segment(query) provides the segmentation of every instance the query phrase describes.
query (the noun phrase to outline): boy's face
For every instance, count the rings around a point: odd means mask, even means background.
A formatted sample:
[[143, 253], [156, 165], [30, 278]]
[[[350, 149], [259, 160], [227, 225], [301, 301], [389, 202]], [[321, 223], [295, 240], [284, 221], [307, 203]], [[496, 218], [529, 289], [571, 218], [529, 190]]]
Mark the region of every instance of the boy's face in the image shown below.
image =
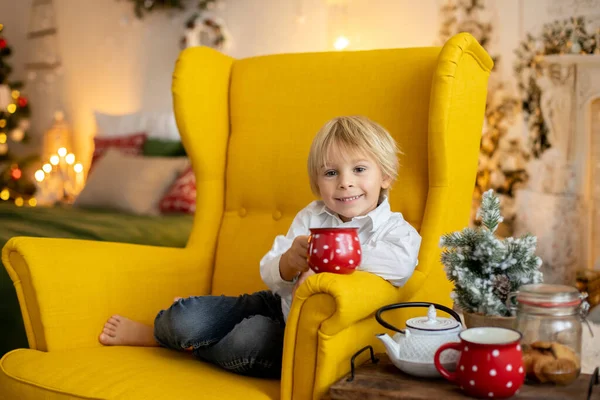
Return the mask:
[[377, 207], [381, 190], [390, 188], [390, 181], [389, 177], [384, 177], [378, 163], [371, 158], [360, 152], [345, 152], [333, 145], [326, 158], [326, 163], [321, 167], [317, 181], [321, 197], [327, 207], [332, 211], [338, 214], [341, 220], [345, 222], [349, 221], [354, 217], [366, 215]]

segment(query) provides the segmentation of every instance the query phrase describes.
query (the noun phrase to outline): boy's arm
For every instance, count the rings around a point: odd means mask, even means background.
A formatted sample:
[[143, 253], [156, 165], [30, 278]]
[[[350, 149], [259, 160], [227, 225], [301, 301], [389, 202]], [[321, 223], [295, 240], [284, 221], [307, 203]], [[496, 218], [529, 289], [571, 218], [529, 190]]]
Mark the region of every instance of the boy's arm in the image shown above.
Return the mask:
[[260, 262], [260, 271], [263, 282], [274, 292], [282, 296], [291, 295], [295, 280], [288, 281], [284, 280], [281, 274], [279, 266], [282, 255], [291, 248], [293, 242], [296, 237], [302, 235], [307, 235], [309, 231], [308, 227], [310, 216], [306, 208], [297, 214], [286, 235], [278, 235], [275, 239], [273, 246]]
[[362, 245], [362, 260], [361, 265], [358, 270], [366, 271], [378, 275], [391, 283], [395, 286], [403, 286], [413, 273], [415, 268], [418, 263], [418, 255], [421, 242], [421, 238], [417, 231], [409, 224], [402, 219], [393, 227], [381, 237], [376, 240]]

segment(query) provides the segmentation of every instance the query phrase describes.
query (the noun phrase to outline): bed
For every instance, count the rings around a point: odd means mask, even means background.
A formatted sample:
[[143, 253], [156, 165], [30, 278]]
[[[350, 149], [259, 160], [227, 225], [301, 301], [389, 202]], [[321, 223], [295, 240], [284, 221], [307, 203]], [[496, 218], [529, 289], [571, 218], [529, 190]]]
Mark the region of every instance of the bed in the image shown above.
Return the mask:
[[[0, 249], [13, 236], [26, 236], [64, 238], [70, 238], [175, 247], [185, 247], [192, 228], [193, 216], [188, 214], [178, 214], [154, 216], [143, 216], [99, 209], [83, 209], [65, 205], [51, 207], [17, 207], [11, 204], [0, 202]], [[0, 356], [13, 349], [28, 346], [22, 319], [13, 285], [3, 265], [0, 270]]]
[[[139, 111], [127, 114], [109, 114], [94, 111], [97, 128], [94, 138], [94, 149], [85, 187], [78, 195], [73, 205], [59, 205], [52, 207], [19, 207], [0, 200], [0, 250], [13, 236], [25, 236], [59, 238], [68, 238], [173, 247], [185, 247], [191, 230], [196, 201], [195, 178], [179, 135], [172, 109], [162, 112]], [[0, 356], [13, 349], [28, 346], [15, 290], [4, 266], [0, 264]], [[39, 198], [44, 198], [45, 186], [41, 185], [35, 195]]]

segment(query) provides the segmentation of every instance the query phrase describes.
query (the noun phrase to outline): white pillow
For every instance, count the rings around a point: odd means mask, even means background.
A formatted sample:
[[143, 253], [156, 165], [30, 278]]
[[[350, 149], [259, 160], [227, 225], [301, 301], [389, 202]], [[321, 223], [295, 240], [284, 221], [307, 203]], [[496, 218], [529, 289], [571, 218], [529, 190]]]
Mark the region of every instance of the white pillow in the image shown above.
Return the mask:
[[146, 132], [149, 138], [153, 138], [165, 140], [173, 140], [177, 141], [181, 140], [173, 112], [138, 112], [127, 114], [108, 114], [97, 111], [94, 112], [97, 126], [96, 136], [105, 138], [122, 136], [137, 132]]
[[139, 215], [160, 215], [159, 202], [171, 185], [189, 164], [189, 160], [185, 157], [147, 157], [125, 154], [115, 149], [109, 149], [96, 163], [88, 178], [86, 185], [74, 203], [74, 206], [84, 208], [98, 208], [111, 209]]

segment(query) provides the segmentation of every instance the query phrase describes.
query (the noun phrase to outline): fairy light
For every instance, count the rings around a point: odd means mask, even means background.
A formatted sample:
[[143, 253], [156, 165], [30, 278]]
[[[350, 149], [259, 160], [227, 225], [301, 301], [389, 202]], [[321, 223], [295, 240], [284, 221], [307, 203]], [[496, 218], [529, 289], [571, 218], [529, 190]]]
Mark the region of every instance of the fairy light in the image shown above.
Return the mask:
[[[85, 178], [83, 173], [84, 169], [82, 164], [78, 162], [75, 154], [68, 151], [66, 145], [55, 149], [56, 153], [50, 155], [48, 161], [41, 166], [33, 175], [40, 194], [38, 198], [42, 203], [48, 198], [54, 197], [60, 201], [63, 200], [70, 202], [76, 197], [83, 188], [85, 182]], [[26, 204], [28, 200], [25, 198]]]
[[334, 44], [334, 48], [339, 51], [346, 49], [349, 46], [350, 42], [348, 38], [344, 36], [340, 36], [335, 40]]
[[0, 133], [0, 144], [3, 144], [7, 142], [7, 135], [4, 133]]
[[14, 103], [7, 105], [7, 111], [12, 114], [13, 113], [16, 111], [17, 107]]
[[0, 191], [0, 199], [5, 200], [3, 201], [9, 200], [10, 197], [10, 193], [8, 189], [2, 189], [4, 190]]
[[0, 128], [2, 128], [6, 127], [7, 123], [6, 119], [0, 119]]
[[20, 92], [17, 90], [13, 90], [12, 93], [12, 98], [16, 100], [17, 99], [20, 97]]
[[33, 197], [28, 200], [28, 202], [29, 206], [34, 207], [38, 206], [37, 205], [37, 200]]
[[14, 180], [18, 180], [21, 179], [22, 175], [22, 170], [18, 168], [15, 168], [11, 170], [11, 176]]
[[18, 207], [22, 207], [24, 204], [24, 199], [21, 197], [17, 197], [15, 200], [15, 205]]
[[45, 174], [43, 170], [37, 170], [34, 175], [36, 181], [41, 182], [44, 180], [45, 176]]

